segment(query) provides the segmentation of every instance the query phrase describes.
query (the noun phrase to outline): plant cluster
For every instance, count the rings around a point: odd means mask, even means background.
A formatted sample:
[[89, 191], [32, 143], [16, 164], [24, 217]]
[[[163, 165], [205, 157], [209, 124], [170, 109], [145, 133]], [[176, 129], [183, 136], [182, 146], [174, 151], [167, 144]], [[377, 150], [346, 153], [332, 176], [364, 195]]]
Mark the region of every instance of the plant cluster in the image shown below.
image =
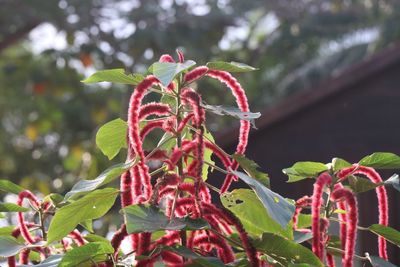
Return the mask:
[[[135, 85], [129, 103], [127, 121], [116, 119], [101, 127], [95, 140], [103, 153], [111, 159], [123, 148], [127, 148], [127, 162], [112, 166], [95, 179], [79, 181], [65, 196], [52, 194], [40, 199], [31, 192], [5, 180], [0, 181], [0, 189], [18, 195], [17, 203], [1, 203], [1, 211], [17, 212], [17, 226], [0, 229], [0, 256], [7, 257], [8, 266], [35, 264], [39, 266], [221, 266], [334, 266], [341, 259], [343, 266], [353, 266], [354, 260], [369, 261], [375, 266], [394, 266], [387, 261], [386, 240], [400, 246], [400, 233], [388, 225], [388, 201], [385, 186], [392, 186], [399, 190], [399, 179], [396, 174], [384, 182], [374, 168], [400, 168], [400, 157], [390, 153], [374, 153], [354, 165], [336, 157], [330, 164], [314, 162], [299, 162], [283, 171], [289, 176], [289, 183], [308, 178], [315, 178], [313, 195], [303, 197], [296, 201], [285, 198], [270, 190], [268, 176], [258, 170], [258, 165], [244, 156], [251, 127], [260, 114], [250, 112], [245, 91], [230, 72], [253, 71], [253, 67], [237, 62], [211, 62], [195, 68], [196, 62], [185, 59], [179, 51], [177, 63], [170, 55], [164, 55], [149, 68], [147, 75], [126, 74], [121, 68], [97, 72], [83, 82], [90, 83], [105, 81]], [[219, 147], [206, 127], [206, 112], [237, 117], [240, 121], [239, 139], [235, 154], [231, 155]], [[196, 85], [204, 76], [214, 79], [229, 87], [236, 101], [237, 107], [212, 106], [203, 101]], [[366, 228], [358, 225], [358, 211], [356, 194], [376, 189], [379, 206], [379, 223]], [[123, 222], [109, 240], [93, 233], [92, 221], [101, 218], [113, 207], [119, 195]], [[379, 235], [379, 256], [360, 256], [355, 254], [357, 230], [370, 231]], [[151, 149], [143, 149], [147, 135], [161, 132], [159, 143]], [[224, 180], [220, 189], [207, 179], [211, 170], [221, 173]], [[239, 179], [249, 185], [250, 189], [229, 190], [231, 183]], [[331, 223], [340, 223], [340, 235], [336, 237], [329, 228]], [[149, 93], [160, 94], [159, 102], [144, 101]], [[120, 177], [120, 188], [103, 187]], [[219, 196], [223, 205], [213, 204], [213, 196]], [[311, 250], [301, 243], [311, 243]]]

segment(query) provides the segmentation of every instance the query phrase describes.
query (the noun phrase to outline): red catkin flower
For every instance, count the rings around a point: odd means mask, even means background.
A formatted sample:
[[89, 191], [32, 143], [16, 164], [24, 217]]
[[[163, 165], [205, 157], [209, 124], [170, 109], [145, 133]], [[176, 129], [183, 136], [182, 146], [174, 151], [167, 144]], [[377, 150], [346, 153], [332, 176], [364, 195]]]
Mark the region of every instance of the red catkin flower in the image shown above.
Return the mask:
[[177, 56], [178, 54], [179, 62], [182, 63], [186, 60], [184, 60], [184, 55], [181, 51], [177, 50], [176, 49]]
[[138, 234], [139, 238], [138, 248], [137, 249], [137, 254], [135, 255], [142, 255], [148, 252], [150, 248], [151, 238], [151, 233], [146, 232]]
[[228, 218], [229, 218], [230, 222], [236, 229], [238, 233], [242, 243], [244, 249], [246, 253], [250, 263], [250, 266], [255, 267], [259, 266], [259, 261], [257, 257], [257, 252], [256, 250], [250, 242], [250, 241], [246, 232], [241, 222], [240, 221], [233, 213], [226, 209], [221, 209], [222, 213]]
[[196, 163], [195, 168], [195, 176], [197, 180], [195, 182], [195, 191], [196, 201], [195, 206], [198, 212], [201, 214], [201, 211], [198, 203], [200, 199], [198, 197], [201, 184], [202, 180], [201, 175], [202, 177], [202, 170], [204, 155], [204, 128], [202, 125], [205, 120], [205, 113], [204, 109], [200, 106], [201, 102], [201, 98], [199, 94], [190, 88], [186, 88], [182, 90], [181, 96], [183, 102], [189, 103], [192, 107], [194, 115], [194, 126], [199, 130], [196, 134], [196, 143], [197, 141], [196, 150], [196, 159], [194, 162]]
[[194, 116], [194, 114], [192, 113], [190, 113], [184, 117], [178, 126], [178, 127], [176, 131], [177, 133], [181, 133], [182, 132], [184, 128], [187, 124]]
[[209, 68], [205, 66], [199, 66], [190, 71], [186, 74], [185, 74], [184, 78], [184, 82], [187, 84], [193, 83], [195, 81], [202, 77], [208, 72]]
[[82, 236], [80, 232], [76, 230], [75, 230], [71, 232], [70, 232], [68, 236], [79, 246], [83, 246], [85, 243], [85, 241]]
[[153, 130], [157, 128], [163, 129], [164, 127], [164, 120], [161, 120], [157, 121], [152, 121], [147, 123], [142, 129], [140, 133], [140, 136], [141, 140], [144, 140], [147, 135]]
[[192, 107], [194, 115], [194, 126], [198, 129], [205, 120], [205, 114], [204, 109], [200, 106], [201, 102], [201, 98], [199, 94], [191, 88], [184, 88], [181, 93], [182, 101], [185, 103], [189, 103]]
[[312, 217], [312, 230], [313, 236], [312, 249], [315, 254], [323, 261], [323, 243], [321, 239], [320, 224], [320, 213], [322, 202], [322, 197], [323, 191], [325, 186], [331, 184], [331, 178], [329, 174], [325, 172], [319, 176], [314, 184], [314, 188], [312, 198], [312, 209], [311, 213]]
[[167, 54], [164, 54], [160, 57], [159, 62], [165, 62], [174, 63], [175, 61], [171, 56]]
[[112, 239], [111, 240], [111, 244], [114, 249], [115, 256], [119, 255], [118, 254], [118, 251], [122, 242], [128, 235], [125, 224], [122, 224], [120, 229], [117, 230], [114, 234]]
[[153, 76], [147, 76], [135, 89], [131, 96], [130, 103], [128, 111], [128, 132], [129, 142], [132, 147], [134, 151], [139, 157], [142, 161], [144, 158], [144, 152], [143, 152], [141, 139], [139, 133], [139, 113], [140, 105], [145, 93], [150, 87], [159, 81]]
[[[134, 203], [134, 199], [141, 195], [142, 193], [142, 187], [140, 175], [139, 166], [137, 166], [137, 165], [130, 169], [130, 175], [132, 178], [131, 190], [132, 198], [132, 204]], [[121, 206], [124, 207], [130, 205], [128, 201], [122, 201], [122, 194], [121, 197]], [[124, 191], [121, 187], [121, 194], [126, 191]], [[129, 194], [128, 197], [130, 196]]]
[[162, 127], [165, 132], [173, 132], [171, 133], [175, 132], [175, 129], [176, 119], [172, 117], [170, 117], [165, 120], [164, 119], [163, 125]]
[[[213, 78], [217, 79], [228, 86], [232, 91], [237, 103], [238, 107], [244, 112], [249, 112], [249, 107], [247, 98], [244, 90], [234, 77], [229, 73], [224, 71], [214, 70], [209, 70], [206, 75]], [[245, 120], [241, 120], [239, 135], [239, 141], [236, 150], [236, 154], [244, 154], [248, 141], [248, 137], [250, 130], [250, 122]], [[228, 174], [225, 179], [224, 183], [221, 188], [221, 194], [228, 190], [234, 176]], [[231, 166], [231, 169], [235, 170], [238, 166], [238, 162], [234, 161]]]
[[335, 267], [335, 263], [333, 255], [329, 253], [326, 253], [326, 258], [328, 267]]
[[218, 255], [224, 263], [229, 263], [234, 261], [235, 257], [233, 252], [231, 248], [227, 243], [226, 241], [213, 234], [209, 233], [211, 234], [205, 234], [198, 236], [195, 237], [193, 241], [193, 245], [196, 246], [206, 245], [210, 245], [213, 247], [217, 248]]
[[293, 229], [297, 230], [298, 217], [302, 209], [307, 206], [311, 206], [312, 202], [312, 198], [308, 196], [304, 196], [296, 201], [296, 206], [293, 217]]
[[[32, 244], [35, 242], [34, 239], [29, 232], [28, 226], [25, 222], [24, 215], [21, 211], [17, 213], [18, 224], [20, 229], [20, 233], [27, 243]], [[22, 206], [23, 202], [25, 198], [29, 199], [33, 205], [37, 208], [40, 206], [39, 202], [35, 196], [30, 192], [30, 191], [27, 190], [20, 192], [18, 196], [17, 205]]]
[[204, 215], [204, 216], [211, 226], [215, 229], [223, 232], [228, 235], [231, 235], [233, 232], [232, 228], [231, 228], [227, 222], [222, 219], [215, 216], [208, 215]]
[[29, 260], [30, 249], [24, 249], [20, 252], [19, 257], [19, 264], [24, 265], [28, 264]]
[[171, 111], [170, 107], [167, 104], [152, 102], [146, 104], [141, 106], [139, 113], [139, 118], [138, 116], [139, 121], [144, 119], [152, 115], [162, 116], [169, 115]]
[[150, 199], [152, 194], [151, 179], [148, 166], [145, 163], [145, 157], [144, 152], [142, 146], [142, 140], [139, 133], [140, 132], [139, 125], [139, 113], [140, 105], [145, 93], [150, 87], [159, 81], [153, 76], [148, 76], [138, 85], [132, 94], [130, 101], [128, 113], [128, 134], [129, 144], [132, 148], [140, 160], [138, 165], [140, 173], [141, 180], [143, 184], [143, 198], [146, 200]]
[[342, 259], [343, 267], [352, 267], [353, 263], [353, 259], [355, 247], [356, 235], [357, 226], [358, 220], [358, 216], [357, 201], [355, 196], [353, 192], [348, 189], [344, 188], [340, 188], [333, 191], [331, 195], [331, 199], [335, 201], [341, 201], [342, 199], [347, 202], [346, 225], [347, 227], [346, 236], [345, 253]]
[[[15, 267], [16, 265], [16, 260], [15, 256], [10, 256], [12, 257], [8, 257], [7, 260], [8, 266]], [[17, 238], [21, 235], [21, 231], [20, 227], [17, 226], [11, 233], [11, 235], [15, 238]], [[25, 224], [28, 229], [33, 227], [37, 226], [36, 224], [32, 223], [25, 223]]]
[[133, 204], [133, 200], [132, 183], [132, 176], [130, 171], [127, 171], [123, 173], [120, 180], [121, 200], [121, 207], [123, 208], [125, 207]]
[[180, 236], [179, 231], [167, 231], [167, 234], [160, 238], [155, 241], [154, 244], [151, 249], [155, 249], [153, 248], [158, 245], [163, 245], [170, 246], [179, 241], [180, 241]]
[[183, 154], [183, 151], [177, 147], [175, 147], [169, 159], [167, 160], [166, 161], [169, 170], [173, 170], [176, 167], [177, 163], [181, 158]]
[[[389, 222], [388, 201], [387, 192], [384, 186], [377, 186], [376, 191], [378, 202], [379, 220], [379, 224], [387, 226]], [[343, 179], [350, 174], [359, 174], [364, 175], [374, 183], [381, 183], [382, 179], [380, 175], [372, 168], [368, 167], [360, 166], [356, 164], [351, 167], [343, 170], [342, 170], [339, 177]], [[378, 237], [379, 256], [386, 260], [388, 259], [386, 244], [386, 240], [382, 237]]]
[[163, 262], [167, 264], [167, 266], [183, 266], [183, 261], [182, 257], [172, 252], [168, 251], [162, 251], [161, 254], [161, 256], [163, 260]]
[[16, 260], [15, 256], [11, 256], [13, 257], [8, 257], [7, 259], [7, 263], [9, 267], [16, 267]]
[[213, 154], [219, 158], [226, 168], [228, 168], [231, 164], [231, 162], [228, 156], [215, 145], [215, 144], [208, 141], [205, 141], [205, 144], [206, 148], [210, 149], [213, 153]]
[[[347, 219], [346, 214], [342, 213], [340, 213], [339, 212], [338, 217], [340, 221], [340, 233], [341, 245], [343, 250], [345, 249], [346, 239], [346, 221]], [[337, 203], [337, 208], [341, 210], [347, 210], [346, 203], [341, 201]], [[337, 183], [336, 185], [335, 183], [334, 190], [335, 190], [343, 188], [343, 186], [341, 183]]]

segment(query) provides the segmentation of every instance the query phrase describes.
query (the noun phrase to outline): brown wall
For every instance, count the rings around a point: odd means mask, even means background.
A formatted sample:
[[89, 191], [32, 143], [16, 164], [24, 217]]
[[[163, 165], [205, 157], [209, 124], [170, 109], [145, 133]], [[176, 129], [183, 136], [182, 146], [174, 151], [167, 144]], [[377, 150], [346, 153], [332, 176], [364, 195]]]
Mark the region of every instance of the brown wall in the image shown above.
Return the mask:
[[[385, 151], [400, 154], [400, 62], [358, 82], [353, 83], [352, 87], [345, 90], [340, 90], [336, 93], [307, 107], [284, 119], [267, 125], [263, 128], [253, 132], [246, 155], [250, 158], [255, 160], [269, 174], [271, 179], [272, 189], [288, 197], [297, 198], [305, 194], [312, 194], [312, 182], [308, 181], [291, 184], [284, 183], [288, 178], [280, 171], [298, 161], [311, 161], [330, 162], [333, 157], [340, 157], [351, 162], [356, 162], [364, 156], [379, 151]], [[362, 226], [367, 226], [377, 222], [377, 203], [374, 191], [360, 195], [359, 199], [361, 212], [360, 217]], [[391, 225], [400, 230], [400, 215], [398, 211], [400, 207], [400, 193], [389, 189]], [[372, 255], [377, 255], [375, 235], [362, 233], [361, 238], [361, 252], [369, 251]], [[395, 263], [400, 264], [399, 249], [389, 244], [391, 260]], [[231, 153], [234, 149], [233, 144], [225, 146]], [[384, 179], [388, 178], [393, 172], [385, 172]], [[297, 101], [304, 101], [301, 97]], [[268, 116], [268, 112], [262, 116]]]

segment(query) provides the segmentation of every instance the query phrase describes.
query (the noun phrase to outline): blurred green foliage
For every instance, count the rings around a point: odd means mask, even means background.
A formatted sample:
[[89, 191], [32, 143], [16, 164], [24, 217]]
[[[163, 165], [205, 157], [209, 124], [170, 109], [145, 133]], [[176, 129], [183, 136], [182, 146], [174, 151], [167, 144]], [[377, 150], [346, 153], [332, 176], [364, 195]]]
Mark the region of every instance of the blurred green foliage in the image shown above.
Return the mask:
[[[0, 176], [19, 181], [25, 186], [46, 193], [55, 189], [61, 192], [79, 178], [93, 178], [110, 164], [95, 146], [94, 138], [97, 127], [113, 118], [124, 117], [129, 91], [128, 86], [84, 86], [79, 82], [83, 77], [97, 69], [123, 67], [132, 72], [143, 72], [148, 65], [164, 53], [171, 53], [178, 48], [183, 50], [189, 59], [194, 58], [201, 64], [211, 60], [238, 61], [257, 67], [260, 71], [239, 75], [239, 79], [245, 84], [253, 110], [258, 111], [301, 89], [310, 87], [322, 80], [341, 72], [346, 67], [389, 45], [400, 38], [400, 2], [396, 0], [355, 0], [351, 1], [331, 0], [290, 1], [286, 0], [202, 0], [155, 0], [137, 1], [107, 0], [80, 1], [72, 0], [50, 1], [32, 0], [28, 1], [12, 0], [0, 0], [0, 121]], [[32, 45], [26, 38], [29, 31], [44, 25], [53, 25], [65, 41], [63, 49], [50, 49], [38, 54], [31, 50]], [[227, 99], [225, 90], [221, 89], [218, 83], [209, 80], [199, 86], [209, 104], [231, 103], [232, 99]], [[220, 122], [210, 119], [210, 128], [215, 131], [221, 129]], [[122, 155], [116, 162], [124, 160]], [[36, 38], [38, 44], [43, 40]]]

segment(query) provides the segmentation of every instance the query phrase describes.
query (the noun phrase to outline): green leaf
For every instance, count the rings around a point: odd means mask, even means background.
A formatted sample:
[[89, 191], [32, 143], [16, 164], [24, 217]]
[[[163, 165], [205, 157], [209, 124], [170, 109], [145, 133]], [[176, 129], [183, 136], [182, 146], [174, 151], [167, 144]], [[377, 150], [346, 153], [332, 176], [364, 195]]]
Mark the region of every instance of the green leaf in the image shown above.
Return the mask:
[[161, 249], [173, 252], [183, 257], [191, 260], [195, 263], [197, 263], [197, 265], [187, 265], [190, 266], [194, 266], [215, 267], [225, 267], [225, 266], [221, 260], [217, 258], [213, 257], [206, 257], [199, 255], [185, 247], [179, 246], [176, 246], [172, 247], [164, 247]]
[[13, 237], [9, 236], [0, 236], [0, 256], [3, 257], [9, 257], [18, 254], [18, 252], [26, 247], [26, 246]]
[[159, 62], [154, 63], [151, 67], [150, 65], [149, 71], [153, 73], [156, 78], [160, 81], [163, 86], [167, 86], [172, 82], [176, 75], [192, 67], [197, 63], [191, 60], [189, 60], [182, 63]]
[[64, 200], [64, 196], [61, 195], [57, 193], [52, 193], [48, 195], [43, 199], [43, 202], [49, 202], [53, 203], [56, 207]]
[[393, 228], [379, 224], [374, 224], [368, 227], [368, 229], [372, 232], [384, 238], [388, 241], [400, 247], [400, 232]]
[[164, 104], [166, 104], [170, 106], [172, 110], [175, 110], [176, 108], [176, 98], [172, 96], [167, 94], [163, 94], [161, 97], [160, 102]]
[[109, 240], [101, 236], [94, 234], [88, 234], [84, 236], [84, 239], [88, 241], [89, 242], [107, 242], [105, 243], [109, 242]]
[[307, 228], [311, 226], [312, 224], [312, 218], [310, 214], [306, 214], [300, 213], [298, 217], [297, 228], [300, 229]]
[[284, 174], [288, 175], [289, 177], [288, 183], [293, 182], [299, 181], [307, 178], [311, 178], [315, 177], [319, 175], [319, 173], [326, 171], [328, 168], [325, 164], [317, 162], [296, 162], [292, 167], [288, 168], [282, 170]]
[[377, 169], [400, 169], [400, 157], [397, 155], [392, 153], [384, 152], [377, 152], [362, 158], [359, 162], [360, 165], [365, 166], [371, 167]]
[[[167, 150], [167, 151], [172, 149], [176, 144], [176, 138], [172, 138], [173, 136], [171, 133], [167, 132], [166, 131], [159, 141], [157, 145], [157, 147], [159, 147], [161, 149]], [[168, 140], [169, 139], [171, 140]]]
[[332, 163], [333, 171], [337, 172], [338, 171], [345, 168], [353, 166], [352, 165], [352, 164], [343, 159], [339, 158], [334, 158], [332, 161]]
[[[204, 150], [204, 154], [203, 158], [205, 162], [208, 162], [212, 164], [216, 164], [215, 163], [212, 159], [212, 155], [213, 153], [211, 149], [205, 148]], [[203, 181], [206, 181], [208, 177], [209, 169], [211, 168], [209, 165], [205, 164], [203, 164], [202, 171], [202, 175]], [[213, 143], [215, 143], [215, 140], [211, 133], [210, 133], [206, 128], [204, 132], [204, 137], [208, 140]]]
[[25, 212], [31, 210], [28, 208], [22, 207], [18, 205], [11, 203], [0, 203], [0, 212]]
[[121, 68], [120, 69], [116, 69], [102, 70], [95, 73], [90, 76], [81, 82], [86, 83], [91, 83], [108, 82], [126, 84], [138, 85], [144, 78], [144, 76], [143, 75], [134, 73], [135, 74], [127, 74], [125, 70]]
[[96, 219], [103, 216], [112, 207], [119, 192], [118, 190], [111, 188], [106, 188], [91, 192], [82, 198], [57, 210], [50, 224], [48, 231], [48, 242], [49, 244], [62, 238], [75, 229], [78, 224], [86, 220], [92, 219]]
[[368, 255], [366, 255], [368, 259], [373, 267], [397, 267], [397, 265], [395, 265], [377, 256], [372, 256], [367, 253], [366, 254]]
[[[56, 255], [52, 255], [45, 259], [45, 260], [38, 264], [34, 265], [36, 267], [54, 267], [59, 266], [60, 263], [64, 255], [60, 254]], [[32, 265], [17, 265], [20, 267], [32, 267]]]
[[272, 191], [266, 187], [256, 180], [248, 176], [244, 173], [236, 171], [230, 170], [236, 176], [237, 176], [251, 187], [255, 192], [263, 204], [269, 216], [281, 225], [282, 228], [286, 228], [287, 224], [291, 221], [294, 213], [295, 208], [293, 204], [288, 202], [288, 201], [278, 194]]
[[109, 160], [113, 159], [119, 152], [123, 148], [127, 148], [127, 139], [126, 141], [127, 134], [127, 130], [128, 126], [126, 122], [119, 118], [111, 121], [101, 126], [96, 135], [96, 143], [99, 148], [105, 156], [106, 155], [109, 159]]
[[261, 240], [254, 241], [254, 244], [257, 250], [265, 253], [284, 266], [286, 266], [290, 263], [300, 264], [304, 263], [316, 266], [324, 266], [322, 262], [316, 257], [312, 251], [301, 245], [294, 242], [288, 240], [278, 235], [270, 233], [264, 233]]
[[226, 115], [231, 116], [240, 120], [242, 120], [249, 121], [254, 129], [257, 129], [255, 125], [255, 119], [259, 118], [261, 115], [260, 111], [255, 113], [251, 112], [244, 112], [240, 110], [240, 109], [236, 107], [232, 107], [217, 105], [209, 105], [204, 103], [200, 104], [208, 111], [215, 113], [213, 114], [222, 115], [220, 116]]
[[208, 68], [216, 70], [220, 70], [230, 72], [248, 72], [258, 70], [258, 69], [243, 63], [236, 62], [230, 61], [232, 62], [214, 61], [216, 62], [208, 62], [206, 65]]
[[89, 243], [79, 247], [76, 247], [65, 254], [58, 266], [59, 267], [64, 267], [77, 266], [85, 262], [92, 261], [96, 262], [96, 258], [99, 256], [104, 256], [108, 254], [111, 254], [115, 251], [109, 242], [92, 242], [94, 243]]
[[0, 236], [10, 236], [15, 227], [16, 226], [4, 226], [6, 227], [1, 227], [0, 230]]
[[261, 236], [264, 232], [275, 233], [290, 239], [293, 239], [292, 225], [288, 224], [284, 230], [281, 225], [271, 218], [255, 193], [249, 189], [236, 189], [231, 192], [220, 196], [223, 206], [233, 212], [240, 220], [242, 222], [245, 229], [249, 234], [256, 236]]
[[251, 177], [256, 179], [264, 185], [269, 188], [270, 188], [270, 183], [269, 179], [268, 174], [259, 171], [256, 169], [260, 168], [258, 164], [252, 160], [251, 160], [247, 158], [243, 155], [238, 154], [234, 154], [233, 157], [239, 164], [242, 169]]
[[0, 181], [0, 190], [5, 192], [10, 193], [17, 194], [17, 196], [20, 192], [24, 191], [24, 188], [8, 180], [3, 179], [1, 180]]
[[201, 219], [192, 219], [188, 217], [182, 218], [175, 218], [171, 220], [158, 209], [156, 207], [147, 205], [132, 205], [122, 209], [125, 216], [126, 225], [128, 233], [145, 232], [154, 232], [162, 230], [179, 230], [183, 229], [188, 230], [192, 230], [209, 229], [209, 224], [205, 220]]
[[65, 201], [72, 199], [76, 199], [77, 197], [85, 194], [113, 181], [121, 175], [128, 170], [135, 164], [135, 160], [129, 162], [117, 164], [107, 169], [103, 172], [96, 178], [92, 180], [82, 180], [75, 184], [72, 188], [65, 196]]
[[313, 235], [312, 232], [306, 232], [294, 231], [293, 234], [293, 240], [294, 242], [299, 244], [309, 240], [312, 239]]
[[383, 184], [379, 183], [375, 183], [365, 178], [352, 175], [351, 174], [348, 178], [349, 184], [351, 188], [355, 193], [359, 193], [366, 192], [370, 190], [372, 190], [381, 185]]
[[91, 233], [95, 232], [94, 231], [93, 227], [93, 223], [91, 219], [87, 220], [86, 220], [80, 223], [81, 226], [85, 228], [85, 229]]
[[390, 178], [385, 181], [384, 182], [385, 185], [390, 185], [398, 191], [400, 192], [400, 182], [399, 175], [397, 174], [395, 174], [390, 177]]

